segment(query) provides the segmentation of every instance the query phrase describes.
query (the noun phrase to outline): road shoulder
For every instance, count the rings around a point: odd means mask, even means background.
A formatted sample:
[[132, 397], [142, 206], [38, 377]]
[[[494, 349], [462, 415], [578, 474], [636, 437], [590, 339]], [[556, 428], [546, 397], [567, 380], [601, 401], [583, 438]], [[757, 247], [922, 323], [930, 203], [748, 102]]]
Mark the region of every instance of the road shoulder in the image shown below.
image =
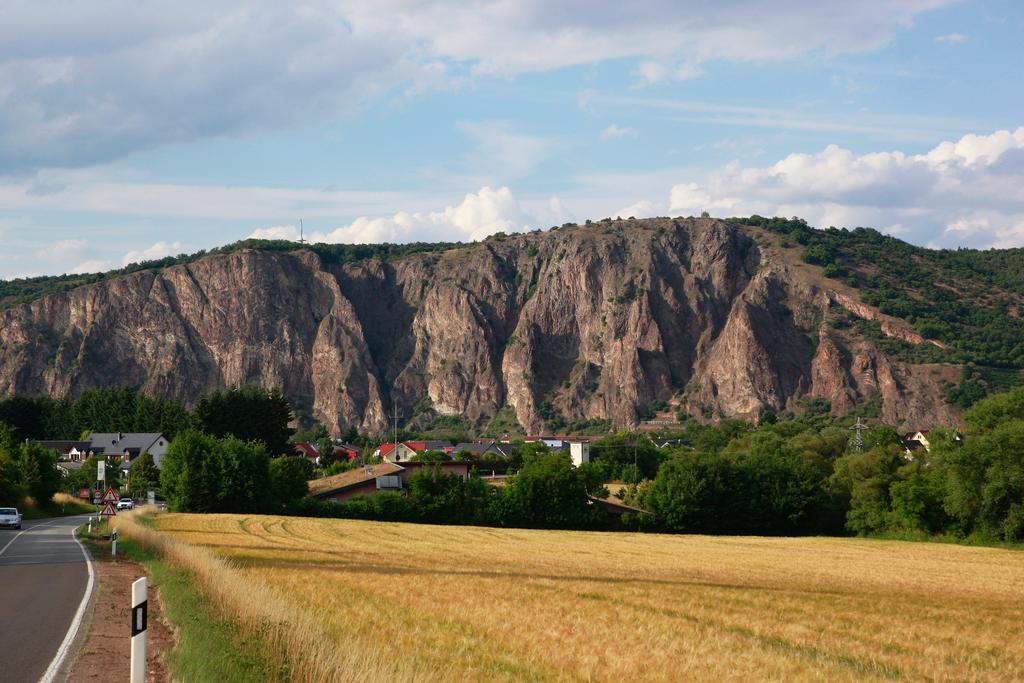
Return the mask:
[[[77, 656], [70, 668], [69, 680], [85, 681], [127, 680], [130, 670], [131, 583], [137, 579], [148, 574], [142, 565], [129, 558], [119, 549], [119, 557], [111, 559], [110, 542], [99, 539], [87, 539], [86, 544], [91, 552], [97, 577], [97, 585], [89, 611], [90, 616], [85, 635], [81, 638]], [[164, 656], [175, 644], [174, 634], [165, 622], [158, 584], [150, 576], [149, 585], [149, 606], [147, 636], [147, 681], [161, 682], [170, 680]]]

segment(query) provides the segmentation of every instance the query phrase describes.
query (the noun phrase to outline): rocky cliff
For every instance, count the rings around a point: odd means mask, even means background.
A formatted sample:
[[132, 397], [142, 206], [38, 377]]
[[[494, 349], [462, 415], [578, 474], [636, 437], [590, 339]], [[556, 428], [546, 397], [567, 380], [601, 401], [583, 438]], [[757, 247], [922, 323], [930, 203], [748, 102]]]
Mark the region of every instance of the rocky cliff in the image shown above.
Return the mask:
[[927, 425], [955, 420], [955, 414], [941, 399], [941, 383], [956, 368], [900, 364], [836, 319], [849, 315], [880, 321], [883, 331], [911, 343], [928, 343], [901, 321], [884, 316], [812, 266], [801, 263], [770, 234], [710, 219], [653, 219], [605, 222], [505, 237], [443, 252], [330, 266], [311, 251], [274, 252], [242, 251], [154, 271], [143, 271], [43, 298], [0, 312], [0, 391], [71, 395], [93, 386], [127, 384], [190, 402], [214, 388], [251, 383], [280, 387], [303, 408], [334, 430], [353, 424], [372, 431], [385, 428], [394, 404], [406, 414], [427, 396], [438, 413], [464, 415], [479, 424], [507, 405], [527, 430], [541, 429], [540, 404], [570, 419], [603, 418], [622, 426], [636, 424], [638, 407], [673, 397], [686, 411], [706, 417], [747, 416], [793, 408], [803, 396], [827, 398], [839, 414], [863, 402], [880, 401], [883, 419], [896, 424]]

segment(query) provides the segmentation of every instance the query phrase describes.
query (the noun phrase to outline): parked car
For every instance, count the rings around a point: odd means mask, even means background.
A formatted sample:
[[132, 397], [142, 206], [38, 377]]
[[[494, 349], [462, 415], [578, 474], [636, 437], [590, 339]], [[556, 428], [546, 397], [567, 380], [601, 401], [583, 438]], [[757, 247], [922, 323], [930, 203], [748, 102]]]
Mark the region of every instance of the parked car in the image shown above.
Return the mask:
[[129, 498], [122, 498], [117, 502], [116, 507], [117, 510], [130, 510], [134, 509], [134, 501]]
[[0, 508], [0, 528], [22, 529], [22, 516], [16, 508]]

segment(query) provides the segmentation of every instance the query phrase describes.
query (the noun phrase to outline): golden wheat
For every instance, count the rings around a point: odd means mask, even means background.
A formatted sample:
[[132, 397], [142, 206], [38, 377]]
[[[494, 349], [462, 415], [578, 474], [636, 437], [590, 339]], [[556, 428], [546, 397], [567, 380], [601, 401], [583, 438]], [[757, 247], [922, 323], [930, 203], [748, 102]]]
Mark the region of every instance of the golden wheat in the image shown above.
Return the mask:
[[933, 544], [818, 538], [796, 539], [646, 535], [453, 527], [259, 516], [170, 514], [158, 516], [159, 533], [129, 521], [127, 532], [161, 548], [171, 560], [190, 568], [218, 606], [251, 630], [263, 633], [274, 656], [289, 661], [296, 680], [551, 680], [948, 679], [1003, 680], [1021, 677], [1024, 665], [1024, 557], [1016, 551]]

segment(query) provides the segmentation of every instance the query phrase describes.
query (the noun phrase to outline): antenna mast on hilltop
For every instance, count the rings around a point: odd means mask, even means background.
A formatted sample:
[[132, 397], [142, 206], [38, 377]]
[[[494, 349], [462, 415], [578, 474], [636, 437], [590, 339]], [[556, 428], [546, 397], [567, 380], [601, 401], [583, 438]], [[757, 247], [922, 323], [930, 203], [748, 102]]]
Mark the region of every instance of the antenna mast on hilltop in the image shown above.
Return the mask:
[[870, 428], [869, 426], [861, 422], [861, 418], [858, 417], [855, 424], [849, 428], [855, 431], [855, 434], [853, 440], [853, 445], [856, 453], [861, 453], [863, 448], [863, 437], [862, 432]]
[[299, 244], [304, 244], [307, 242], [304, 238], [303, 227], [303, 223], [301, 218], [300, 220], [300, 237], [298, 241]]

